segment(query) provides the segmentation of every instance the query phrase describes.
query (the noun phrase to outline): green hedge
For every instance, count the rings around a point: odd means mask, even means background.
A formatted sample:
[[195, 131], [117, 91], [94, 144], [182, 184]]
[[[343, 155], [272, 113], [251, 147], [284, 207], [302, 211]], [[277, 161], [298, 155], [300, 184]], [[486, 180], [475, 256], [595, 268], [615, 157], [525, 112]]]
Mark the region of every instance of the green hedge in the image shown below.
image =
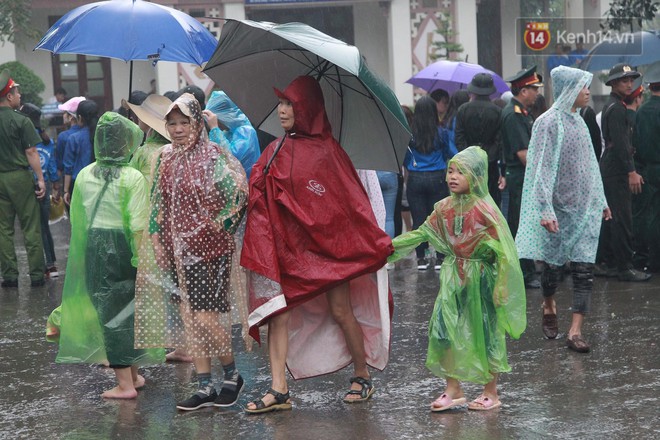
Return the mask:
[[21, 63], [16, 61], [12, 61], [0, 65], [0, 71], [8, 69], [13, 80], [20, 85], [20, 92], [22, 96], [22, 103], [31, 103], [41, 108], [43, 102], [40, 95], [45, 89], [45, 85], [39, 76], [38, 76], [31, 70]]

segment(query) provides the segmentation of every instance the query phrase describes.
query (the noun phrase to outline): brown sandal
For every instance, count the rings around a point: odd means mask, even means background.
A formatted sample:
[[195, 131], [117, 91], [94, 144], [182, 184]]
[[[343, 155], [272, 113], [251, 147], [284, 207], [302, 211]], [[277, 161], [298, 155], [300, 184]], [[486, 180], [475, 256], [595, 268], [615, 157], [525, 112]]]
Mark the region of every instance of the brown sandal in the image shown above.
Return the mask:
[[590, 351], [590, 347], [586, 341], [581, 335], [576, 335], [568, 337], [566, 343], [569, 349], [581, 353], [587, 353]]

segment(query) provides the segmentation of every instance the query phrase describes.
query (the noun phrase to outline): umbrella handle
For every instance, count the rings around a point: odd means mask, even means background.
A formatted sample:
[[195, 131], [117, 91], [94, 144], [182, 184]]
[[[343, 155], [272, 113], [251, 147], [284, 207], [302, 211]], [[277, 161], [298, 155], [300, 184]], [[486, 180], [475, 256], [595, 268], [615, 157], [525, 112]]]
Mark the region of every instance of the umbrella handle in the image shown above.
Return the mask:
[[278, 153], [282, 146], [287, 136], [286, 132], [285, 134], [275, 149], [272, 155], [269, 159], [264, 169], [264, 174], [265, 176], [268, 172], [270, 167], [275, 157]]

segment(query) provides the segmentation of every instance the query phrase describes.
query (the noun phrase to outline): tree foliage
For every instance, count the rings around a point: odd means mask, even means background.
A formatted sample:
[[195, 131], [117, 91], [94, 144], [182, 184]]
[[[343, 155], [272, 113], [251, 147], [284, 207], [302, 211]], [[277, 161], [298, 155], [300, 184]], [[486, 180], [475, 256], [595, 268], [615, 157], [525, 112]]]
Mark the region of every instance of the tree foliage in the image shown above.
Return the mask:
[[34, 39], [38, 39], [41, 35], [38, 29], [33, 26], [31, 22], [32, 9], [31, 8], [31, 0], [0, 0], [0, 43], [9, 42], [15, 42], [17, 34]]
[[453, 29], [451, 19], [449, 16], [445, 16], [439, 21], [439, 25], [435, 32], [439, 34], [443, 37], [443, 41], [439, 42], [434, 42], [433, 44], [431, 57], [434, 61], [440, 59], [456, 59], [456, 56], [463, 52], [463, 45], [454, 42], [454, 38], [457, 34]]
[[31, 70], [21, 63], [16, 61], [12, 61], [0, 65], [0, 71], [5, 69], [9, 70], [11, 77], [16, 83], [20, 84], [21, 101], [24, 103], [31, 103], [41, 107], [43, 102], [40, 95], [45, 89], [45, 85], [39, 76], [38, 76]]
[[650, 21], [654, 19], [660, 7], [660, 2], [652, 0], [614, 0], [610, 2], [610, 7], [606, 14], [606, 26], [610, 29], [620, 31], [629, 29], [630, 33], [634, 31], [634, 26], [636, 23], [641, 30], [644, 21]]

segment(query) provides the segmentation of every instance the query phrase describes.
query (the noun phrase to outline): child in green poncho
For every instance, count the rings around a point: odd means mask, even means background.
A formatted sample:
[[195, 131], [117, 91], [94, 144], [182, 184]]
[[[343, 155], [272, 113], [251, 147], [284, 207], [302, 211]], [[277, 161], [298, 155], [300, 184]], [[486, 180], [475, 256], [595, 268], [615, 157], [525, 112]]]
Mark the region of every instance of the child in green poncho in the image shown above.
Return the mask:
[[420, 227], [395, 239], [392, 243], [397, 251], [387, 260], [392, 262], [402, 258], [422, 242], [428, 242], [439, 252], [446, 255], [440, 274], [440, 288], [429, 324], [429, 341], [426, 365], [435, 375], [446, 378], [447, 385], [444, 391], [431, 405], [431, 410], [435, 412], [462, 406], [467, 402], [459, 381], [468, 381], [485, 385], [483, 393], [467, 406], [473, 410], [491, 410], [501, 405], [497, 392], [497, 380], [499, 373], [511, 371], [507, 361], [505, 333], [517, 339], [526, 328], [525, 292], [523, 279], [514, 242], [505, 220], [488, 192], [487, 181], [487, 153], [478, 147], [469, 147], [456, 155], [449, 161], [447, 180], [451, 195], [436, 204], [432, 213]]
[[[137, 389], [144, 385], [144, 378], [138, 374], [137, 366], [164, 361], [164, 350], [139, 350], [134, 348], [134, 308], [135, 284], [139, 239], [148, 221], [148, 197], [146, 180], [141, 173], [128, 165], [130, 155], [141, 142], [143, 134], [137, 125], [115, 113], [107, 112], [100, 118], [95, 132], [94, 143], [96, 161], [82, 169], [77, 177], [71, 202], [71, 242], [62, 299], [59, 350], [56, 361], [62, 363], [95, 363], [108, 365], [116, 374], [117, 386], [101, 394], [106, 398], [132, 399], [137, 396]], [[51, 323], [56, 327], [57, 323], [54, 318]]]

